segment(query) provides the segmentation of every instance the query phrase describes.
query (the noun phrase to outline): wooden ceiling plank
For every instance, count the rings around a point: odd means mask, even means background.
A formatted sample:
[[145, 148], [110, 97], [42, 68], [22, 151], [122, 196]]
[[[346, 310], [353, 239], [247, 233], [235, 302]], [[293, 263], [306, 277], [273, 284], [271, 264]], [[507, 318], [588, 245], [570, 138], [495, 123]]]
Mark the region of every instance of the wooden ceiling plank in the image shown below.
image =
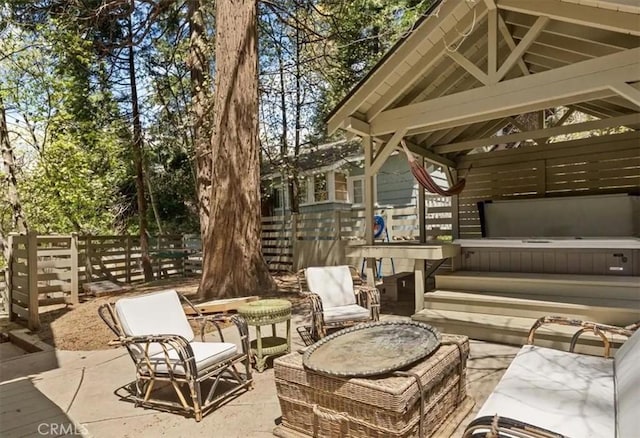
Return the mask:
[[601, 8], [577, 4], [572, 4], [558, 0], [497, 0], [496, 3], [499, 9], [507, 10], [532, 15], [545, 16], [555, 20], [577, 24], [618, 32], [627, 33], [633, 35], [640, 35], [640, 20], [638, 20], [638, 14]]
[[[385, 109], [391, 105], [419, 79], [430, 69], [434, 66], [446, 50], [443, 42], [439, 40], [435, 43], [429, 43], [433, 45], [422, 57], [420, 61], [397, 81], [390, 88], [367, 112], [367, 120], [371, 121]], [[476, 13], [475, 18], [473, 14], [468, 14], [453, 28], [443, 36], [444, 41], [455, 41], [456, 37], [460, 37], [458, 28], [468, 29], [472, 25], [474, 20], [481, 21], [488, 11], [484, 10]]]
[[[550, 35], [564, 39], [569, 39], [580, 42], [588, 43], [591, 45], [612, 49], [615, 51], [633, 48], [639, 46], [640, 38], [621, 33], [564, 22], [558, 21], [552, 21], [545, 28], [543, 35]], [[506, 23], [515, 27], [513, 33], [520, 32], [521, 28], [527, 29], [531, 27], [535, 21], [536, 17], [514, 12], [502, 11], [501, 15]]]

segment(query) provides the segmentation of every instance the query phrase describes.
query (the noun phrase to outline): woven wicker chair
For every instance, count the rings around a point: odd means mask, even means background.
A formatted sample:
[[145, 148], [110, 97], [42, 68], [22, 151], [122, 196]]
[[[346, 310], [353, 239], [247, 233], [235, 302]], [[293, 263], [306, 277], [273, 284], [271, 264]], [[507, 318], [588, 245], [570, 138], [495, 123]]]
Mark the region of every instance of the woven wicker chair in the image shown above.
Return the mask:
[[[250, 368], [248, 330], [246, 322], [239, 315], [206, 317], [198, 313], [194, 306], [173, 289], [161, 292], [118, 300], [115, 304], [105, 304], [98, 309], [99, 315], [117, 336], [115, 343], [126, 348], [134, 362], [136, 370], [135, 388], [131, 396], [138, 406], [149, 407], [162, 410], [175, 411], [194, 416], [197, 421], [225, 400], [243, 390], [250, 390], [253, 385]], [[220, 324], [229, 320], [235, 324], [240, 334], [241, 352], [235, 343], [224, 342]], [[198, 316], [188, 318], [199, 323], [201, 342], [196, 341], [193, 331], [181, 304], [181, 298], [194, 309]], [[165, 386], [174, 389], [178, 402], [154, 395], [154, 387]], [[204, 335], [207, 323], [212, 323], [217, 329], [221, 342], [205, 342]], [[242, 363], [245, 369], [241, 373], [235, 368]]]
[[380, 295], [378, 290], [374, 287], [365, 285], [354, 267], [346, 266], [332, 266], [328, 267], [311, 267], [298, 271], [297, 276], [300, 293], [311, 300], [311, 327], [305, 328], [308, 334], [300, 333], [303, 339], [307, 345], [320, 339], [327, 335], [327, 330], [345, 328], [357, 324], [379, 320]]

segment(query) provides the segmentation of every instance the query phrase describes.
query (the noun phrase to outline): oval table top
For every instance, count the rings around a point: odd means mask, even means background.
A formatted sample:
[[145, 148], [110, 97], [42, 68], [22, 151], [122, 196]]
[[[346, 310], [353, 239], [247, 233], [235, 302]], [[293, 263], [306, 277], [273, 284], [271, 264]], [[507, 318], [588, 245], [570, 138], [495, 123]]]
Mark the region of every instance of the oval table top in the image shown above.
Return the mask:
[[307, 349], [303, 357], [303, 366], [322, 374], [343, 377], [364, 377], [385, 374], [405, 367], [429, 355], [440, 346], [441, 338], [440, 333], [432, 326], [422, 323], [411, 321], [385, 321], [358, 325], [342, 330], [324, 338], [314, 344]]

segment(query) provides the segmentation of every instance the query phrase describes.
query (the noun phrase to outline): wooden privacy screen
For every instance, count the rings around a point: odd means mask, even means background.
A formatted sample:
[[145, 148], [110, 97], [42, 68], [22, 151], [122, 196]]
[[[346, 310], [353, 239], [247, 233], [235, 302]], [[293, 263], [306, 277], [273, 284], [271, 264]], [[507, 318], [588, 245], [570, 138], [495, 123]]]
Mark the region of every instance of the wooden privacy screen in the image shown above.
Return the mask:
[[640, 133], [632, 132], [621, 134], [590, 138], [538, 146], [530, 146], [487, 154], [477, 154], [464, 157], [459, 160], [458, 171], [465, 171], [472, 162], [473, 166], [467, 178], [466, 188], [458, 197], [460, 238], [481, 238], [480, 218], [477, 206], [478, 201], [509, 199], [536, 198], [569, 195], [590, 195], [620, 193], [637, 193], [640, 189]]

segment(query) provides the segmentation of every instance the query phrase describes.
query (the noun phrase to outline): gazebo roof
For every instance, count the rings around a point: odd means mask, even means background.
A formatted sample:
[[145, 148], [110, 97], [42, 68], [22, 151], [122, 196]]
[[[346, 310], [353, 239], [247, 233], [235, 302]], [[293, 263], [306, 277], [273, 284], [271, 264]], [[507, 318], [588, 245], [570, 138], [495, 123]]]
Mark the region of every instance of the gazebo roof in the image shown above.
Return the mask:
[[[595, 129], [625, 126], [633, 128], [640, 126], [640, 4], [635, 0], [441, 0], [434, 5], [414, 27], [336, 107], [327, 119], [329, 133], [343, 128], [353, 135], [369, 136], [381, 146], [373, 164], [375, 171], [403, 138], [408, 139], [412, 150], [435, 162], [452, 165], [456, 156], [479, 147]], [[533, 130], [519, 124], [517, 115], [558, 107], [559, 105], [594, 116], [599, 120], [564, 126], [565, 119], [550, 127], [542, 122]], [[497, 131], [511, 123], [519, 131], [499, 138], [493, 137]]]

